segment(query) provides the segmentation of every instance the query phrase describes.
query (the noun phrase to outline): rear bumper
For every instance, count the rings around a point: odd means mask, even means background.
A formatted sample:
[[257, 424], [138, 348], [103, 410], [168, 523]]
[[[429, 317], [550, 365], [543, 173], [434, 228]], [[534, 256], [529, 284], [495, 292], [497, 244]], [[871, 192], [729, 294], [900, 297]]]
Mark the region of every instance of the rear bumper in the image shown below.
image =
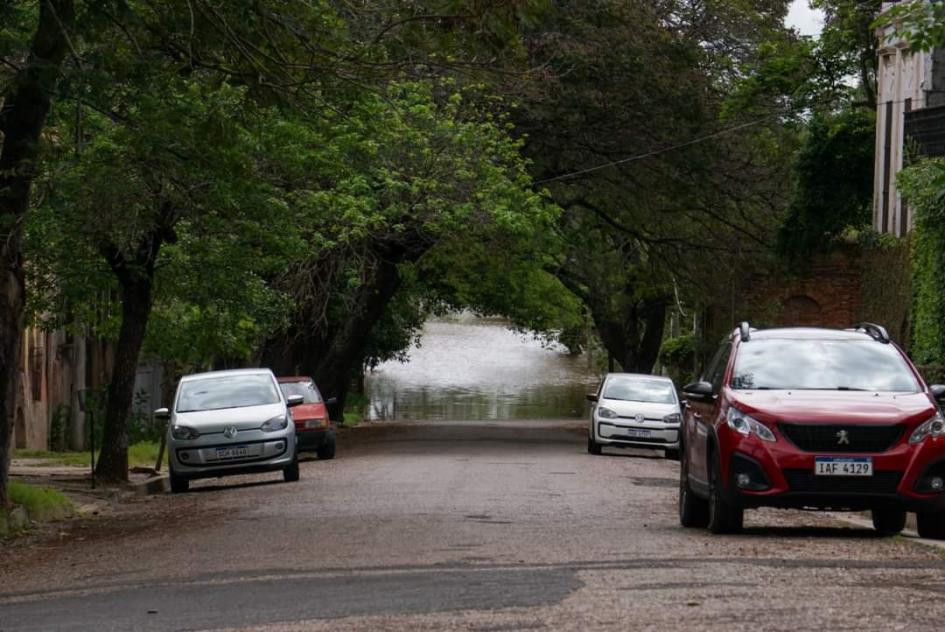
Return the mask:
[[[879, 508], [893, 508], [916, 512], [945, 512], [945, 491], [933, 492], [928, 483], [933, 476], [945, 477], [945, 442], [941, 439], [928, 440], [918, 445], [909, 445], [905, 440], [884, 453], [812, 453], [801, 451], [782, 438], [774, 443], [766, 443], [753, 436], [744, 437], [734, 432], [719, 432], [722, 454], [729, 454], [722, 464], [725, 493], [731, 502], [746, 508], [759, 507], [808, 508], [842, 510], [861, 510]], [[819, 457], [870, 457], [873, 463], [872, 477], [818, 476], [814, 475], [815, 459]], [[739, 486], [737, 478], [742, 473], [749, 475], [750, 489]]]

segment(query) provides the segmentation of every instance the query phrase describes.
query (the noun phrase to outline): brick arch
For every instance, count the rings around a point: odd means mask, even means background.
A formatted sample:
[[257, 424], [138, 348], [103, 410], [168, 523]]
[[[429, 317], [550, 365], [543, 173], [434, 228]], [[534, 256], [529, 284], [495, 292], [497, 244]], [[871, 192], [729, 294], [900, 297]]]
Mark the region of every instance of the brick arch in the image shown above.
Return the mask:
[[781, 319], [784, 325], [793, 326], [821, 326], [823, 323], [823, 309], [821, 303], [809, 295], [805, 294], [796, 294], [789, 297], [784, 301], [781, 313]]

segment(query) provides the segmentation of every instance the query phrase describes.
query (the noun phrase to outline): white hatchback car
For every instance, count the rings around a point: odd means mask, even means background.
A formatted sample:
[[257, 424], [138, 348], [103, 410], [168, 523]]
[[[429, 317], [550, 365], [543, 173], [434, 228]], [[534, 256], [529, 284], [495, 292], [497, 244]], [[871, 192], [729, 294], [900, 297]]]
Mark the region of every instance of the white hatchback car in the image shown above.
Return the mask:
[[170, 419], [167, 439], [171, 489], [174, 494], [187, 491], [191, 479], [281, 470], [287, 482], [300, 480], [295, 426], [288, 408], [302, 403], [302, 396], [285, 397], [270, 369], [245, 369], [202, 373], [183, 377], [179, 383], [173, 409], [155, 410], [155, 418]]
[[660, 376], [619, 373], [611, 373], [606, 376], [596, 393], [588, 394], [588, 400], [592, 402], [592, 406], [587, 449], [590, 454], [599, 455], [603, 447], [663, 449], [668, 458], [678, 458], [681, 415], [680, 403], [672, 380]]

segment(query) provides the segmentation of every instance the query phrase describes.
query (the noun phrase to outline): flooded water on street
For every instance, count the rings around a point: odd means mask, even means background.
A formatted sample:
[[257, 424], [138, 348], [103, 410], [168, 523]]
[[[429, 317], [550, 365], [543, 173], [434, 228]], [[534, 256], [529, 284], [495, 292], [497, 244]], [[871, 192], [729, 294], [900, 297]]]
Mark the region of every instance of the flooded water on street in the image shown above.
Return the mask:
[[451, 318], [432, 320], [425, 325], [419, 347], [411, 349], [409, 363], [390, 362], [382, 364], [366, 378], [365, 391], [369, 401], [366, 417], [372, 420], [489, 420], [579, 418], [586, 412], [585, 394], [596, 387], [598, 376], [587, 355], [572, 356], [561, 346], [546, 347], [530, 336], [511, 331], [500, 321], [463, 314]]

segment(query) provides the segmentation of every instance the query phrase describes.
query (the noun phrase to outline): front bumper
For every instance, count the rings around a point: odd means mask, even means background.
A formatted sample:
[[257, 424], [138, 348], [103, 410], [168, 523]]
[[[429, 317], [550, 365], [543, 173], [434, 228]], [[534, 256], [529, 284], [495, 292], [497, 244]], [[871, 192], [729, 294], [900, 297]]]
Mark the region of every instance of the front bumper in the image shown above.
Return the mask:
[[280, 470], [291, 464], [296, 458], [296, 434], [291, 430], [286, 432], [265, 433], [261, 431], [241, 432], [239, 437], [231, 441], [222, 440], [222, 435], [211, 435], [203, 436], [194, 441], [186, 441], [169, 438], [168, 445], [170, 465], [175, 475], [190, 479], [213, 477]]
[[610, 447], [663, 449], [670, 450], [679, 449], [679, 424], [669, 424], [651, 421], [645, 421], [641, 423], [631, 422], [621, 419], [606, 420], [598, 419], [595, 423], [595, 439], [597, 443]]
[[[905, 440], [883, 453], [817, 453], [801, 451], [782, 436], [774, 443], [764, 442], [754, 436], [745, 437], [725, 427], [719, 431], [720, 453], [729, 456], [722, 464], [725, 493], [729, 501], [746, 508], [757, 507], [806, 508], [844, 510], [862, 510], [878, 508], [893, 508], [916, 512], [932, 512], [945, 511], [945, 492], [932, 492], [928, 483], [932, 476], [945, 476], [945, 439], [930, 439], [918, 445], [909, 445]], [[814, 474], [816, 457], [870, 457], [873, 463], [873, 475], [869, 477], [837, 476], [818, 476]], [[737, 476], [746, 473], [750, 481], [748, 488], [738, 486]]]

